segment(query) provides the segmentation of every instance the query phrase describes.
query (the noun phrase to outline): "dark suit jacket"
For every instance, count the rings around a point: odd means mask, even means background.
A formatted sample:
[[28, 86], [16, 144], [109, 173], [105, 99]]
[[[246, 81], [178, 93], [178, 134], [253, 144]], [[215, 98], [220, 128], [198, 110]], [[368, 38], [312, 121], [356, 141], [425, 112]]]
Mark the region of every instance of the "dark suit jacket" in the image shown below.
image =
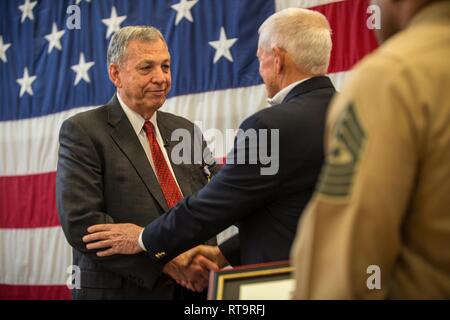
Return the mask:
[[[115, 96], [110, 103], [102, 107], [76, 115], [65, 121], [61, 127], [59, 157], [57, 171], [56, 197], [60, 221], [67, 239], [73, 248], [73, 263], [81, 268], [81, 290], [73, 290], [74, 298], [87, 299], [172, 299], [176, 296], [174, 280], [161, 273], [162, 266], [153, 266], [149, 257], [144, 254], [129, 256], [120, 255], [107, 258], [98, 258], [93, 251], [88, 252], [82, 240], [89, 226], [101, 223], [132, 223], [145, 226], [168, 209], [159, 184], [143, 149], [129, 121]], [[177, 180], [184, 195], [190, 195], [202, 187], [208, 181], [203, 171], [203, 163], [192, 165], [187, 164], [175, 165], [171, 163]], [[169, 155], [176, 142], [170, 141], [172, 131], [179, 128], [185, 128], [193, 135], [194, 125], [190, 121], [172, 114], [158, 111], [158, 125], [162, 136], [167, 142]], [[195, 141], [191, 144], [199, 143], [201, 148], [205, 147], [204, 141]], [[214, 164], [211, 170], [215, 170]]]
[[[266, 167], [260, 159], [254, 164], [226, 164], [210, 183], [196, 194], [188, 198], [145, 228], [143, 235], [143, 241], [149, 253], [157, 263], [165, 263], [183, 251], [201, 242], [232, 224], [239, 226], [239, 237], [234, 237], [220, 246], [221, 250], [232, 264], [246, 264], [289, 259], [290, 250], [296, 231], [299, 216], [312, 195], [323, 161], [323, 144], [325, 121], [328, 104], [336, 91], [328, 77], [323, 76], [312, 78], [298, 85], [287, 95], [282, 104], [263, 109], [245, 120], [239, 127], [245, 131], [251, 129], [266, 129], [275, 133], [274, 129], [279, 130], [279, 171], [273, 175], [261, 175], [261, 168]], [[242, 147], [236, 139], [233, 152]], [[258, 152], [246, 144], [245, 148], [247, 152]], [[263, 146], [258, 139], [258, 148]]]

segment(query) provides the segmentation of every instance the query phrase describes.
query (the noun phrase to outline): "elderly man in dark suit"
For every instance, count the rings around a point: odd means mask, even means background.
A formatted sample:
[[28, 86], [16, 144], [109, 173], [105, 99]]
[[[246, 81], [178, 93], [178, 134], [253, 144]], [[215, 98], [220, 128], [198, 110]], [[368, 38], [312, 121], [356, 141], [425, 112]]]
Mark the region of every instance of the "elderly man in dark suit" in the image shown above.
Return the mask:
[[[170, 276], [181, 273], [172, 263], [165, 266], [149, 263], [149, 258], [144, 252], [133, 256], [119, 256], [103, 258], [87, 250], [82, 240], [89, 225], [101, 223], [130, 223], [145, 226], [173, 206], [185, 196], [189, 196], [208, 182], [203, 169], [206, 164], [213, 173], [217, 169], [214, 162], [205, 163], [202, 156], [188, 164], [175, 165], [169, 156], [174, 145], [170, 140], [172, 132], [177, 129], [186, 129], [192, 136], [192, 148], [205, 150], [205, 144], [201, 137], [195, 140], [194, 125], [186, 119], [157, 110], [162, 106], [171, 87], [170, 57], [165, 40], [157, 29], [150, 27], [125, 27], [114, 34], [108, 49], [109, 77], [117, 88], [117, 93], [107, 105], [75, 116], [65, 121], [60, 132], [60, 147], [57, 174], [57, 205], [61, 223], [67, 239], [73, 248], [73, 263], [81, 268], [81, 289], [73, 289], [73, 298], [78, 299], [174, 299], [183, 297], [181, 289]], [[201, 266], [192, 265], [188, 276], [199, 281], [207, 281], [207, 274]]]
[[[244, 151], [245, 164], [229, 161], [207, 186], [175, 207], [143, 229], [137, 226], [105, 224], [89, 228], [89, 233], [84, 239], [90, 249], [109, 248], [99, 255], [110, 255], [118, 253], [134, 253], [145, 249], [153, 258], [155, 266], [163, 264], [185, 250], [189, 249], [232, 224], [239, 226], [239, 235], [233, 237], [217, 247], [198, 246], [194, 251], [216, 259], [219, 264], [249, 264], [288, 259], [300, 214], [310, 198], [317, 180], [323, 160], [323, 143], [325, 120], [328, 105], [335, 92], [330, 79], [323, 75], [327, 72], [332, 44], [329, 23], [321, 13], [299, 8], [291, 8], [276, 13], [267, 19], [261, 27], [257, 54], [260, 61], [260, 73], [264, 81], [271, 106], [251, 116], [241, 124], [242, 134], [237, 136], [230, 158], [239, 159], [239, 154]], [[254, 145], [245, 137], [252, 131], [259, 137]], [[269, 165], [263, 156], [269, 150], [272, 160]], [[258, 155], [253, 162], [252, 155]]]

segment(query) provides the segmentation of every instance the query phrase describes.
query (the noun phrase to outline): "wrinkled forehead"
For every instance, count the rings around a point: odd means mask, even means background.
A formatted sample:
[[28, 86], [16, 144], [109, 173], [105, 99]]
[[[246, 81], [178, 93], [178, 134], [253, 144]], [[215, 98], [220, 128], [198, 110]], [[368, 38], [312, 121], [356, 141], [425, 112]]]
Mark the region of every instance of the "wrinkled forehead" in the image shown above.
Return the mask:
[[125, 54], [126, 60], [141, 60], [148, 59], [162, 61], [166, 60], [170, 60], [170, 54], [167, 46], [165, 42], [160, 39], [156, 39], [158, 40], [152, 41], [132, 40], [128, 43], [127, 48]]

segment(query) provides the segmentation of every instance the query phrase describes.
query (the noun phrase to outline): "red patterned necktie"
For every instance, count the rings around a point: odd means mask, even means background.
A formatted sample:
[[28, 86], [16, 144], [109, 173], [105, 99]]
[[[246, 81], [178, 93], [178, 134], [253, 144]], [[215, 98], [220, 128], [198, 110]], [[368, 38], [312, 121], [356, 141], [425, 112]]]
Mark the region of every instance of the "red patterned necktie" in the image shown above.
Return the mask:
[[155, 130], [153, 124], [149, 121], [145, 121], [144, 125], [144, 129], [146, 133], [148, 139], [153, 161], [153, 162], [158, 180], [163, 193], [169, 208], [171, 208], [181, 201], [183, 197], [179, 189], [167, 163], [165, 159], [161, 149], [157, 141], [156, 136]]

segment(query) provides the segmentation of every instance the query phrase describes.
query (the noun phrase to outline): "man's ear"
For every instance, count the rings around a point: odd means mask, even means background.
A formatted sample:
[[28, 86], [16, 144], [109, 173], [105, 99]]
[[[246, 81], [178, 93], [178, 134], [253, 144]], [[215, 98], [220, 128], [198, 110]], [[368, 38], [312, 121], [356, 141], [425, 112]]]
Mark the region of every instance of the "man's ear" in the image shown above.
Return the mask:
[[118, 88], [120, 88], [122, 87], [121, 82], [119, 75], [119, 67], [117, 64], [111, 63], [108, 70], [109, 76], [114, 85]]
[[286, 52], [284, 49], [276, 47], [275, 46], [272, 50], [274, 57], [274, 62], [276, 73], [279, 74], [284, 70], [285, 66], [285, 56]]

